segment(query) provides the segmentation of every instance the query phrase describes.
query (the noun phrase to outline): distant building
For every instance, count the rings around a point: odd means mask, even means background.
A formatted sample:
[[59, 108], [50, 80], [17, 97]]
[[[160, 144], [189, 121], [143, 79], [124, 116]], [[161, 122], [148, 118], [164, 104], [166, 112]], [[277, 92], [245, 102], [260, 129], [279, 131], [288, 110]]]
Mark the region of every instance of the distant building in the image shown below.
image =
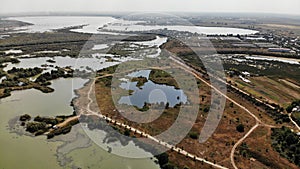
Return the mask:
[[284, 53], [288, 53], [292, 52], [292, 50], [287, 48], [269, 48], [268, 51], [271, 52], [277, 52]]
[[243, 80], [243, 81], [247, 83], [251, 83], [251, 81], [247, 79], [240, 75], [239, 78]]
[[245, 71], [246, 72], [242, 72], [243, 75], [246, 76], [250, 76], [250, 73]]
[[292, 111], [293, 112], [300, 112], [300, 106], [297, 106], [293, 108]]
[[24, 84], [24, 82], [20, 82], [19, 81], [18, 86], [23, 86]]
[[0, 78], [0, 83], [3, 83], [1, 82], [7, 79], [7, 77], [5, 76]]
[[263, 37], [246, 37], [243, 39], [247, 40], [256, 41], [265, 41], [267, 40]]
[[0, 39], [4, 39], [10, 37], [10, 35], [0, 35]]

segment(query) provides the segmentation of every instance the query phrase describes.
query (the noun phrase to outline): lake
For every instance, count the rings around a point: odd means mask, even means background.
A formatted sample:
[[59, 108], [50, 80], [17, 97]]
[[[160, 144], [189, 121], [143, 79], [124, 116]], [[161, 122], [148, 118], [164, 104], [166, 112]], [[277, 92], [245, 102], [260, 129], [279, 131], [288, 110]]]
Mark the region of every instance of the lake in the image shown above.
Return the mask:
[[[37, 32], [41, 32], [50, 31], [56, 29], [74, 26], [87, 25], [82, 28], [77, 29], [73, 29], [74, 32], [88, 33], [97, 34], [95, 33], [110, 34], [117, 34], [109, 31], [145, 31], [161, 29], [165, 29], [181, 31], [189, 31], [189, 32], [209, 35], [213, 35], [217, 34], [222, 35], [232, 34], [234, 35], [241, 34], [239, 35], [254, 34], [259, 31], [238, 28], [220, 27], [213, 27], [191, 26], [180, 26], [182, 25], [166, 26], [155, 25], [153, 26], [137, 24], [141, 22], [133, 21], [128, 21], [120, 19], [116, 19], [112, 17], [107, 17], [97, 16], [93, 17], [71, 16], [38, 16], [36, 17], [12, 17], [7, 19], [21, 21], [34, 24], [34, 25], [22, 27], [16, 29], [22, 32], [31, 32], [29, 33]], [[103, 28], [100, 31], [99, 28]]]
[[[33, 116], [33, 117], [38, 115], [45, 116], [68, 115], [72, 114], [73, 109], [70, 105], [71, 100], [75, 95], [73, 89], [81, 88], [87, 80], [77, 78], [75, 79], [62, 79], [54, 80], [52, 85], [50, 86], [56, 90], [52, 93], [46, 94], [33, 89], [20, 91], [14, 91], [11, 96], [0, 100], [0, 108], [1, 112], [0, 125], [0, 160], [1, 158], [0, 168], [49, 168], [53, 169], [66, 167], [60, 166], [57, 157], [59, 152], [63, 153], [64, 158], [60, 157], [60, 159], [65, 159], [65, 166], [68, 168], [74, 167], [89, 168], [108, 168], [121, 169], [125, 168], [140, 169], [140, 166], [144, 166], [145, 169], [159, 169], [159, 166], [151, 159], [128, 159], [116, 156], [107, 152], [90, 141], [89, 141], [87, 145], [81, 145], [79, 140], [84, 138], [76, 137], [76, 133], [84, 133], [79, 125], [75, 126], [70, 134], [61, 136], [61, 138], [75, 137], [75, 139], [71, 141], [64, 141], [64, 139], [52, 140], [47, 140], [45, 136], [34, 137], [23, 135], [18, 135], [8, 128], [8, 122], [16, 117], [27, 113]], [[74, 159], [68, 162], [68, 158]], [[69, 146], [74, 148], [65, 148]], [[88, 139], [86, 135], [84, 139]], [[131, 144], [130, 146], [135, 146]]]
[[258, 33], [258, 31], [253, 30], [236, 28], [222, 27], [212, 27], [192, 26], [181, 26], [179, 25], [169, 26], [153, 25], [155, 26], [143, 25], [134, 25], [136, 24], [128, 25], [122, 25], [117, 24], [113, 25], [110, 25], [103, 30], [112, 31], [120, 31], [124, 32], [135, 31], [146, 31], [164, 29], [172, 30], [177, 31], [185, 31], [189, 32], [194, 33], [209, 35], [225, 35], [230, 34], [237, 35], [237, 34], [241, 35], [245, 35]]
[[[143, 159], [128, 159], [116, 156], [109, 153], [92, 142], [83, 131], [80, 125], [75, 126], [69, 134], [57, 137], [52, 140], [47, 140], [45, 136], [34, 137], [14, 132], [18, 129], [21, 132], [23, 128], [10, 128], [9, 122], [19, 116], [27, 113], [34, 117], [38, 115], [45, 116], [68, 115], [73, 114], [73, 109], [70, 105], [71, 100], [75, 97], [74, 89], [81, 88], [87, 80], [75, 78], [71, 79], [59, 79], [52, 81], [51, 87], [56, 90], [52, 93], [46, 94], [34, 89], [18, 91], [14, 91], [11, 96], [0, 100], [0, 162], [0, 168], [66, 168], [105, 168], [122, 169], [126, 168], [139, 169], [143, 166], [143, 169], [159, 169], [159, 166], [151, 158]], [[257, 31], [243, 29], [215, 27], [171, 26], [147, 26], [139, 25], [135, 22], [120, 20], [110, 17], [47, 16], [41, 17], [21, 17], [7, 18], [30, 23], [34, 25], [17, 28], [18, 32], [44, 32], [72, 26], [87, 25], [82, 28], [73, 29], [74, 32], [91, 33], [118, 34], [104, 30], [129, 31], [149, 30], [166, 28], [172, 30], [187, 31], [208, 34], [252, 34]], [[112, 57], [119, 62], [109, 62], [103, 57], [107, 54], [95, 54], [88, 58], [82, 58], [78, 59], [69, 57], [63, 57], [59, 56], [59, 51], [43, 51], [46, 52], [55, 52], [58, 56], [51, 58], [47, 57], [41, 58], [22, 58], [18, 64], [8, 64], [5, 70], [9, 70], [14, 67], [23, 68], [43, 67], [44, 64], [53, 65], [46, 67], [46, 71], [50, 71], [56, 66], [62, 67], [69, 66], [83, 70], [89, 67], [93, 70], [98, 70], [133, 59], [129, 57], [126, 58]], [[138, 89], [135, 82], [125, 82], [121, 84], [122, 89], [134, 90], [131, 96], [125, 96], [121, 98], [120, 103], [135, 105], [139, 107], [143, 106], [144, 102], [154, 103], [167, 102], [172, 106], [181, 102], [186, 102], [187, 98], [182, 91], [170, 86], [156, 84], [150, 80]], [[155, 40], [146, 42], [135, 42], [130, 45], [143, 45], [156, 46], [155, 53], [149, 57], [157, 57], [161, 51], [158, 46], [166, 42], [167, 38], [158, 37]], [[138, 76], [142, 75], [148, 78], [150, 71], [146, 70], [130, 76]], [[103, 49], [108, 46], [105, 44], [96, 44], [95, 50]], [[23, 53], [22, 51], [18, 51], [10, 50], [9, 53]], [[49, 59], [54, 60], [56, 63], [47, 63]], [[135, 147], [131, 142], [128, 146]], [[98, 28], [105, 28], [99, 32]], [[108, 23], [120, 23], [119, 26], [115, 24]]]
[[[103, 57], [107, 55], [106, 54], [98, 55], [96, 54], [92, 57], [73, 58], [66, 56], [68, 57], [55, 56], [57, 57], [49, 57], [29, 58], [25, 58], [19, 59], [20, 63], [13, 64], [11, 63], [7, 64], [7, 65], [4, 69], [5, 71], [10, 70], [14, 67], [19, 68], [31, 68], [36, 67], [48, 69], [44, 72], [52, 71], [51, 70], [55, 69], [56, 66], [61, 67], [65, 67], [69, 66], [74, 69], [84, 70], [88, 71], [87, 67], [88, 67], [95, 71], [98, 70], [109, 67], [120, 63], [118, 62], [106, 62], [106, 60], [108, 60]], [[129, 59], [129, 58], [122, 58], [117, 61], [125, 61]], [[56, 62], [54, 63], [48, 63], [47, 60], [52, 60]], [[45, 64], [49, 65], [45, 68], [44, 66]]]
[[52, 31], [52, 30], [75, 26], [86, 25], [81, 29], [74, 29], [75, 32], [83, 32], [87, 33], [92, 32], [90, 31], [95, 32], [98, 28], [103, 26], [108, 23], [117, 21], [115, 19], [111, 17], [93, 17], [73, 16], [38, 16], [34, 17], [11, 17], [6, 19], [12, 20], [16, 20], [24, 22], [33, 24], [33, 25], [21, 27], [20, 27], [15, 30], [19, 30], [19, 32], [30, 32], [28, 33], [41, 32]]
[[[59, 79], [52, 81], [51, 87], [56, 90], [52, 93], [46, 94], [34, 89], [18, 91], [14, 91], [11, 96], [0, 100], [0, 110], [1, 115], [0, 124], [0, 158], [2, 159], [0, 163], [0, 168], [50, 168], [70, 168], [74, 167], [87, 168], [103, 168], [105, 169], [110, 168], [121, 169], [126, 168], [139, 169], [141, 165], [146, 169], [159, 169], [159, 167], [154, 161], [155, 158], [137, 159], [129, 159], [110, 154], [106, 150], [101, 148], [92, 141], [85, 132], [89, 129], [83, 130], [80, 125], [76, 125], [69, 134], [56, 137], [52, 140], [47, 140], [45, 136], [35, 137], [24, 135], [19, 135], [10, 131], [15, 131], [8, 128], [9, 121], [21, 115], [27, 113], [34, 117], [38, 115], [43, 116], [69, 115], [73, 113], [73, 107], [69, 106], [71, 101], [75, 96], [73, 89], [78, 89], [82, 87], [87, 80], [76, 78], [69, 79]], [[20, 63], [15, 64], [9, 63], [5, 68], [6, 72], [14, 67], [21, 68], [43, 67], [44, 64], [53, 65], [46, 67], [45, 72], [53, 70], [55, 66], [63, 67], [68, 66], [86, 71], [87, 66], [94, 70], [98, 70], [133, 59], [130, 57], [119, 57], [115, 58], [111, 55], [108, 55], [119, 62], [109, 62], [104, 58], [107, 54], [96, 53], [91, 56], [93, 57], [76, 58], [56, 56], [57, 57], [23, 58], [19, 59]], [[141, 149], [136, 147], [134, 143], [130, 143], [126, 147], [133, 148], [141, 153], [148, 153]], [[105, 131], [89, 131], [92, 132], [101, 132], [102, 140], [105, 136]], [[56, 61], [54, 63], [47, 63], [48, 59]], [[118, 144], [117, 141], [111, 144]], [[36, 163], [41, 160], [43, 163]], [[17, 158], [18, 163], [14, 162]], [[17, 131], [22, 130], [22, 127]], [[112, 150], [113, 152], [118, 150]]]

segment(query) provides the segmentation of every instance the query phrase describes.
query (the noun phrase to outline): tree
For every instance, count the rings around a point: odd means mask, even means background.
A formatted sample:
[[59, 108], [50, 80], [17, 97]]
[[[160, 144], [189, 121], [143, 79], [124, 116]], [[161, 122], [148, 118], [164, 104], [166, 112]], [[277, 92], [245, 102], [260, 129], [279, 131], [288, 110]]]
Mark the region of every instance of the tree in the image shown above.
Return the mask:
[[130, 130], [126, 129], [124, 132], [125, 137], [126, 136], [130, 136]]
[[206, 113], [209, 112], [209, 107], [206, 107], [202, 110]]
[[20, 116], [19, 120], [22, 121], [29, 121], [31, 118], [31, 116], [27, 114]]
[[286, 138], [286, 140], [287, 144], [291, 145], [292, 144], [296, 144], [298, 141], [297, 135], [296, 137], [293, 133], [289, 133]]
[[189, 135], [190, 138], [194, 139], [198, 139], [198, 137], [199, 137], [197, 132], [190, 132]]
[[173, 164], [167, 163], [169, 164], [165, 164], [163, 167], [162, 165], [162, 169], [175, 169], [175, 166]]
[[168, 157], [169, 157], [167, 153], [163, 153], [161, 154], [156, 156], [156, 157], [158, 160], [159, 165], [162, 166], [168, 163], [169, 161]]
[[169, 107], [169, 102], [167, 102], [165, 106], [165, 109], [168, 109]]
[[243, 124], [239, 124], [236, 128], [237, 131], [240, 132], [244, 132], [244, 125]]

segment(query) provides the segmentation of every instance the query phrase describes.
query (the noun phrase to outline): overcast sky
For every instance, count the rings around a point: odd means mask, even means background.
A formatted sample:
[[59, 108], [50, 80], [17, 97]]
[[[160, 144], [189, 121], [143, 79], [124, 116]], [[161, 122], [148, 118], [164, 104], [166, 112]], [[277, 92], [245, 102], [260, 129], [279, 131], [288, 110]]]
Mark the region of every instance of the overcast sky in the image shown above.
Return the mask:
[[112, 12], [117, 12], [121, 11], [128, 12], [139, 12], [143, 11], [152, 12], [223, 12], [244, 12], [267, 13], [274, 13], [295, 14], [300, 15], [300, 0], [0, 0], [0, 13], [36, 12]]

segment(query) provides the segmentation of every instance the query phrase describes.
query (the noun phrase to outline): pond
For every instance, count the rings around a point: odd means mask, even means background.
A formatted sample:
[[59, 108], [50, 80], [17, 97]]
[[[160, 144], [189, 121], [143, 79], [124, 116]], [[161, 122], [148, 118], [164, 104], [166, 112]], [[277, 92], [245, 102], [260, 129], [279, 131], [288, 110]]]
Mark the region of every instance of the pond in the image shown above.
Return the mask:
[[125, 81], [121, 83], [120, 87], [123, 89], [128, 90], [132, 90], [133, 92], [131, 95], [127, 96], [122, 96], [119, 101], [118, 103], [120, 104], [124, 104], [136, 106], [136, 107], [141, 108], [143, 107], [145, 103], [155, 104], [168, 103], [170, 107], [174, 107], [175, 105], [181, 103], [179, 102], [186, 103], [187, 101], [187, 97], [182, 90], [178, 89], [177, 89], [173, 86], [169, 86], [161, 84], [157, 84], [150, 80], [149, 81], [149, 77], [151, 70], [143, 70], [135, 72], [134, 72], [128, 75], [128, 77], [143, 77], [147, 78], [148, 81], [141, 86], [137, 87], [137, 82], [131, 82], [127, 80], [123, 79], [121, 79]]

